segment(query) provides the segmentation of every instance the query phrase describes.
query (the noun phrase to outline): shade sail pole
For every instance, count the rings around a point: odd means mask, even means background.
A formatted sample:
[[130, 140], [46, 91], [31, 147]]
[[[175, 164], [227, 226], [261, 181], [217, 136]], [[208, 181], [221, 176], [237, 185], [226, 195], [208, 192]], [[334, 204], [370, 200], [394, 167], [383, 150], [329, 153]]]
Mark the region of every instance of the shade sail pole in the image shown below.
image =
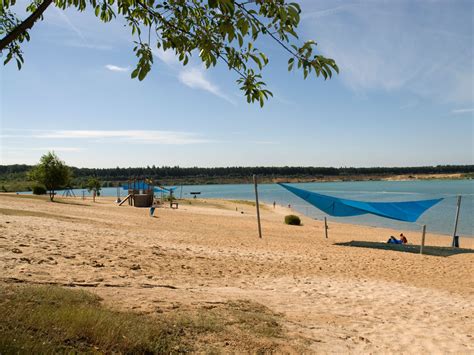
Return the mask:
[[328, 238], [328, 230], [327, 219], [328, 218], [324, 217], [324, 222], [325, 236], [327, 240]]
[[256, 175], [254, 174], [253, 176], [255, 192], [256, 206], [257, 216], [258, 226], [259, 238], [262, 238], [262, 235], [260, 218], [259, 203], [258, 198], [257, 179]]
[[420, 248], [420, 254], [423, 254], [423, 251], [425, 243], [426, 227], [426, 225], [423, 225], [422, 230], [422, 236]]
[[463, 196], [458, 196], [457, 203], [456, 214], [454, 227], [452, 243], [452, 247], [457, 247], [456, 238], [457, 231], [459, 216], [461, 201], [461, 197]]

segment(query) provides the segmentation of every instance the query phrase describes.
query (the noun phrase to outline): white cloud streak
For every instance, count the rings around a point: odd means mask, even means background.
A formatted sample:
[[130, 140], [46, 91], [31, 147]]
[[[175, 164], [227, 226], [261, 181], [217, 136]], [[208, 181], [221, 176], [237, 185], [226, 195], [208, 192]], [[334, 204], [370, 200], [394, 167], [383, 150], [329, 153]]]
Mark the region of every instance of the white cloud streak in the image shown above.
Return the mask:
[[[85, 26], [85, 22], [79, 21], [83, 26], [77, 27], [68, 15], [66, 10], [62, 10], [54, 6], [55, 13], [48, 13], [46, 21], [49, 25], [58, 26], [72, 31], [75, 35], [71, 37], [67, 31], [60, 31], [61, 38], [67, 37], [61, 40], [61, 43], [67, 46], [71, 47], [92, 49], [99, 50], [109, 50], [113, 48], [112, 46], [101, 43], [97, 43], [97, 35], [95, 34], [87, 36], [83, 33], [86, 28], [86, 33], [91, 31], [90, 26]], [[78, 18], [74, 18], [75, 22]], [[81, 13], [81, 20], [83, 15]], [[82, 30], [79, 28], [82, 27]]]
[[111, 71], [116, 72], [127, 72], [129, 71], [129, 67], [122, 67], [110, 64], [106, 64], [108, 65], [105, 65], [105, 68]]
[[72, 31], [74, 31], [81, 40], [83, 43], [87, 43], [87, 41], [85, 37], [81, 31], [80, 32], [79, 28], [74, 25], [64, 11], [54, 7], [54, 8], [61, 18], [67, 25]]
[[464, 109], [455, 109], [450, 112], [453, 114], [459, 114], [470, 113], [474, 113], [474, 108], [468, 108]]
[[205, 73], [203, 68], [199, 67], [192, 67], [181, 71], [178, 76], [180, 82], [189, 87], [194, 89], [198, 89], [206, 91], [212, 94], [225, 100], [234, 105], [235, 105], [235, 101], [234, 101], [226, 95], [222, 93], [218, 86], [212, 83], [205, 77]]
[[180, 64], [178, 59], [174, 52], [171, 50], [166, 50], [166, 51], [161, 48], [158, 48], [153, 50], [153, 54], [157, 57], [168, 66], [175, 66], [179, 64]]
[[472, 11], [463, 11], [461, 6], [453, 7], [448, 2], [410, 1], [393, 1], [387, 2], [327, 0], [318, 1], [302, 0], [304, 24], [308, 36], [317, 35], [320, 50], [326, 55], [335, 59], [341, 70], [339, 77], [349, 88], [360, 93], [372, 90], [402, 91], [435, 101], [450, 103], [470, 103], [474, 101], [473, 89], [474, 75], [472, 58], [473, 50], [471, 45], [473, 40], [472, 23]]
[[80, 152], [85, 150], [85, 148], [77, 147], [34, 147], [30, 148], [22, 147], [6, 147], [6, 150], [11, 151], [44, 151], [65, 152]]
[[94, 141], [105, 141], [109, 142], [112, 140], [133, 143], [175, 145], [197, 144], [210, 142], [212, 141], [204, 138], [195, 133], [187, 132], [152, 130], [63, 130], [52, 130], [48, 131], [34, 130], [25, 133], [1, 135], [0, 137], [5, 139], [18, 138], [51, 139], [72, 139]]
[[193, 89], [204, 90], [236, 106], [236, 102], [227, 95], [215, 84], [210, 81], [206, 76], [205, 69], [201, 66], [197, 66], [184, 68], [180, 68], [181, 64], [175, 53], [171, 50], [164, 50], [160, 48], [153, 50], [153, 54], [174, 71], [177, 71], [177, 77], [180, 82], [186, 86]]

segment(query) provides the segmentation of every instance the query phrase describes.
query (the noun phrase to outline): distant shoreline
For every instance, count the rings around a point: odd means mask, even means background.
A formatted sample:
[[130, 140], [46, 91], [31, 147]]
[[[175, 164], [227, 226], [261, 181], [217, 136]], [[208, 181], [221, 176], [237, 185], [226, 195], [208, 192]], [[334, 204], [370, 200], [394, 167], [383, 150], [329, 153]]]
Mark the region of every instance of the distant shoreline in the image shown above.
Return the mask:
[[[338, 176], [326, 176], [322, 177], [316, 176], [292, 177], [278, 177], [258, 176], [258, 181], [260, 184], [281, 183], [310, 183], [315, 182], [319, 183], [330, 182], [347, 182], [370, 181], [411, 181], [424, 180], [470, 180], [474, 178], [467, 174], [459, 173], [454, 174], [414, 174], [392, 175], [360, 175]], [[190, 179], [175, 179], [163, 180], [162, 185], [208, 185], [245, 184], [253, 184], [253, 177], [231, 178], [220, 178]]]
[[[458, 172], [456, 173], [441, 173], [385, 174], [367, 174], [323, 175], [285, 175], [279, 176], [271, 175], [257, 174], [259, 184], [265, 184], [285, 182], [289, 183], [334, 182], [382, 181], [399, 181], [454, 180], [469, 180], [474, 178], [474, 173], [470, 172]], [[253, 184], [253, 178], [251, 174], [243, 176], [212, 176], [208, 175], [180, 177], [174, 176], [165, 176], [152, 179], [157, 185], [186, 185], [190, 186], [195, 185], [215, 185], [238, 184]], [[34, 181], [28, 181], [25, 176], [6, 177], [8, 176], [0, 176], [0, 192], [18, 192], [31, 191], [32, 187], [36, 185]], [[115, 187], [127, 182], [126, 179], [99, 178], [103, 187]], [[86, 180], [83, 176], [73, 180], [71, 187], [77, 189], [84, 188], [84, 184]], [[149, 178], [146, 174], [144, 178]]]

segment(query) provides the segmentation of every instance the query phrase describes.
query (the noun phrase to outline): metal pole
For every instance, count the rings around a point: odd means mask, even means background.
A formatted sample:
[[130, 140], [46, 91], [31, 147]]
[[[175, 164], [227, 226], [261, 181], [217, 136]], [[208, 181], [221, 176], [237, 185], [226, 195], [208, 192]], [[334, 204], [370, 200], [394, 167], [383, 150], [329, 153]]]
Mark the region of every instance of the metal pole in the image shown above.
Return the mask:
[[457, 230], [458, 223], [459, 217], [460, 208], [461, 202], [461, 197], [463, 196], [458, 196], [457, 203], [456, 215], [455, 219], [455, 223], [454, 227], [452, 243], [452, 247], [455, 247], [455, 241]]
[[257, 182], [257, 178], [255, 174], [253, 176], [255, 190], [256, 206], [257, 216], [258, 224], [259, 238], [262, 238], [261, 225], [260, 219], [259, 204], [258, 197]]
[[422, 238], [420, 248], [420, 254], [423, 254], [423, 250], [425, 242], [426, 226], [427, 225], [423, 225], [422, 232]]
[[324, 217], [324, 221], [325, 235], [326, 239], [328, 239], [328, 230], [327, 219], [328, 218]]
[[118, 184], [117, 186], [117, 198], [116, 202], [119, 203], [121, 202], [120, 193], [120, 188]]
[[180, 199], [182, 199], [183, 186], [181, 184], [180, 195]]

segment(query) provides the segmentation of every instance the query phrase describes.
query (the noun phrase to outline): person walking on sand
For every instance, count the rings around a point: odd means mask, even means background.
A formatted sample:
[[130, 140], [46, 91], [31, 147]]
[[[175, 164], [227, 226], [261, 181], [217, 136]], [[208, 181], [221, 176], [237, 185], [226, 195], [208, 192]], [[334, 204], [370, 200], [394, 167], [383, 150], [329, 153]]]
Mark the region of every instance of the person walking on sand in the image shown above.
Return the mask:
[[275, 209], [276, 203], [274, 200], [273, 205], [274, 210]]

